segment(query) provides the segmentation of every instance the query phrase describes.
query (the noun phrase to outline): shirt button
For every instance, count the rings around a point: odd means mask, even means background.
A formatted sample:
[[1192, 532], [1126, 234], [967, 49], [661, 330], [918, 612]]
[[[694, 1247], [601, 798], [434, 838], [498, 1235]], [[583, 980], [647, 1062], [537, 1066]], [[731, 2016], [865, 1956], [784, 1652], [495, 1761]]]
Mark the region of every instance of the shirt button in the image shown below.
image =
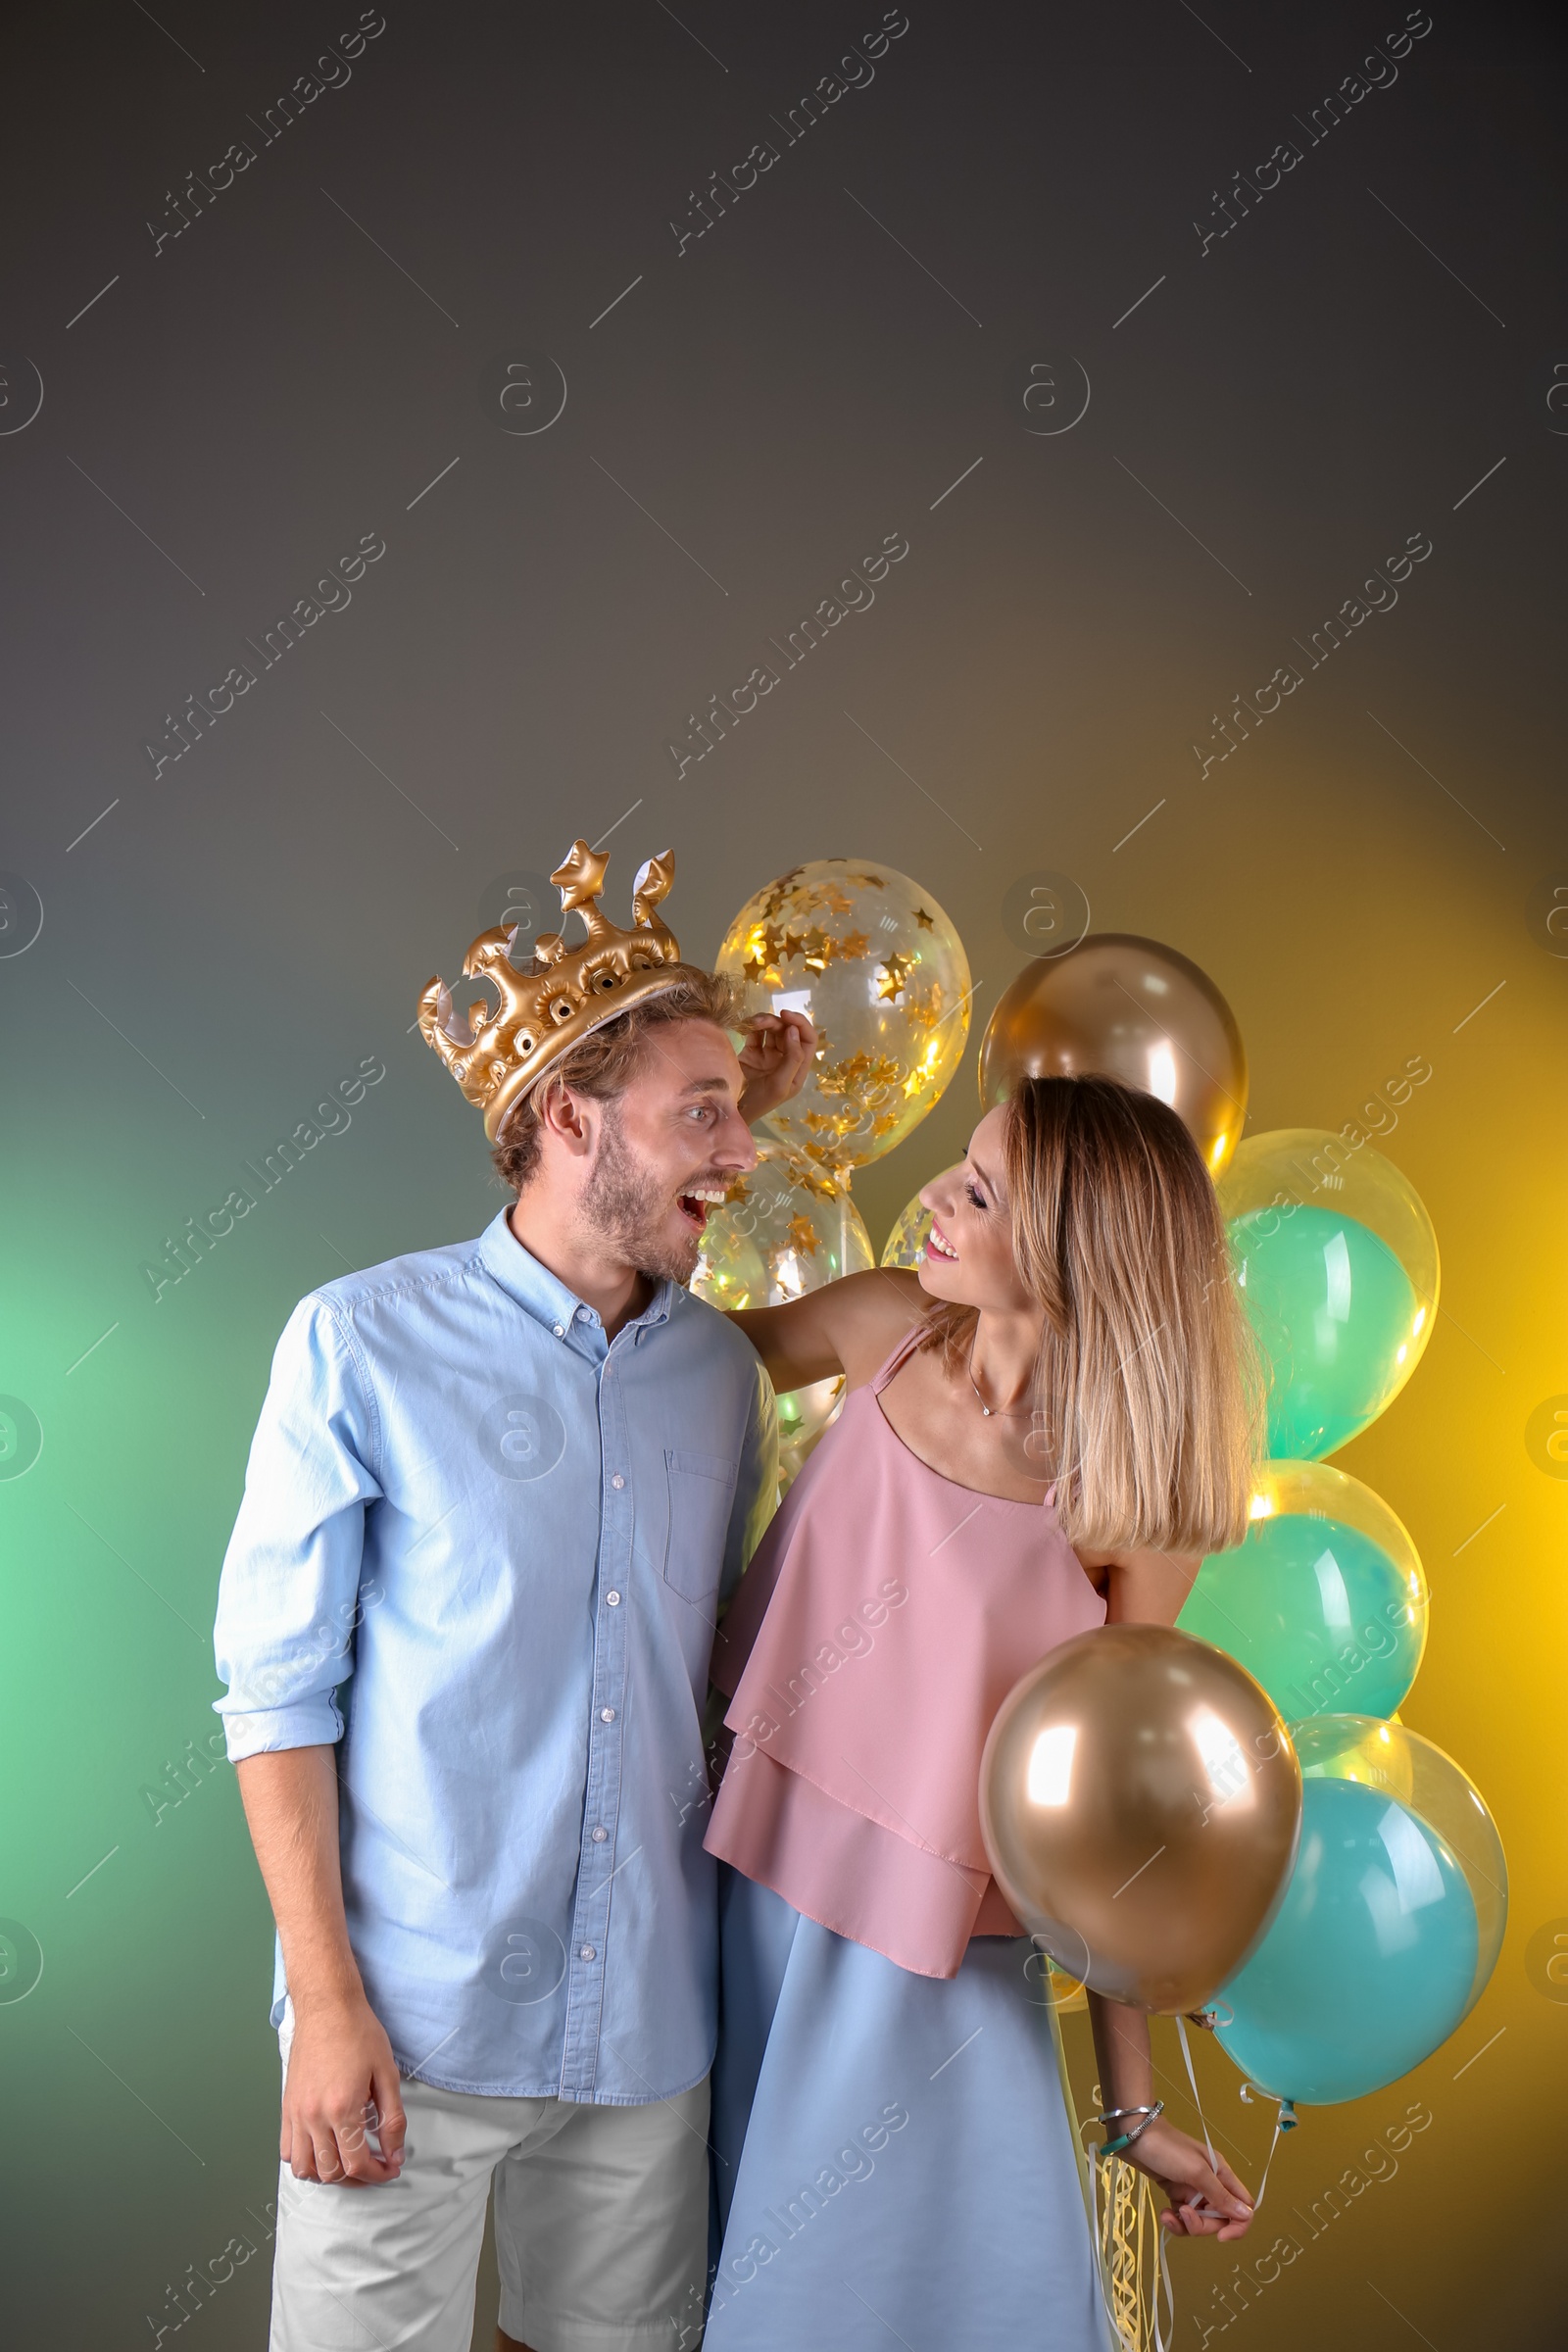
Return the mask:
[[615, 1709], [607, 1706], [601, 1710], [601, 1720], [608, 1724], [612, 1722], [615, 1717]]
[[558, 1322], [553, 1326], [554, 1334], [559, 1338], [564, 1336], [564, 1326]]
[[605, 1842], [609, 1834], [603, 1826], [593, 1828], [592, 1838], [594, 1842]]
[[619, 1606], [621, 1596], [618, 1591], [610, 1591], [607, 1595], [607, 1604], [612, 1607]]
[[625, 1481], [623, 1474], [615, 1473], [612, 1477], [611, 1482], [613, 1489], [617, 1491], [624, 1489]]
[[580, 1950], [580, 1958], [585, 1961], [593, 1961], [596, 1956], [596, 1947], [591, 1944], [584, 1944]]

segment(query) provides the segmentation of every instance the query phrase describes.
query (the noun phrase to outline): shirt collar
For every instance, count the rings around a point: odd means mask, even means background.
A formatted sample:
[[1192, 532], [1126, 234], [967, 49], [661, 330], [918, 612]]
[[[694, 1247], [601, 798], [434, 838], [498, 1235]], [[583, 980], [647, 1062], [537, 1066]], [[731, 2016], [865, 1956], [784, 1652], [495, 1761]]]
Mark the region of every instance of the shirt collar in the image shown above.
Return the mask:
[[[517, 1240], [509, 1223], [510, 1211], [503, 1208], [479, 1238], [477, 1249], [482, 1263], [501, 1289], [545, 1327], [563, 1337], [586, 1322], [591, 1312], [564, 1281], [559, 1278]], [[649, 1305], [621, 1329], [638, 1332], [668, 1320], [677, 1285], [665, 1277], [657, 1284]], [[596, 1314], [591, 1328], [601, 1328]]]

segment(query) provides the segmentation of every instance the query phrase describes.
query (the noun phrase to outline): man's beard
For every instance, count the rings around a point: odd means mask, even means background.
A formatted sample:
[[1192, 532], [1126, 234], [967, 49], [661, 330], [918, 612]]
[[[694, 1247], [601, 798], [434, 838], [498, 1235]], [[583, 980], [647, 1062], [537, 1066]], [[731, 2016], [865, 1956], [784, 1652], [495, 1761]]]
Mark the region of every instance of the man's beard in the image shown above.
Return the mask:
[[657, 1178], [640, 1164], [622, 1138], [616, 1107], [608, 1107], [598, 1153], [581, 1197], [579, 1215], [603, 1246], [624, 1263], [651, 1277], [688, 1284], [696, 1269], [701, 1248], [700, 1235], [674, 1241], [662, 1231], [673, 1202]]

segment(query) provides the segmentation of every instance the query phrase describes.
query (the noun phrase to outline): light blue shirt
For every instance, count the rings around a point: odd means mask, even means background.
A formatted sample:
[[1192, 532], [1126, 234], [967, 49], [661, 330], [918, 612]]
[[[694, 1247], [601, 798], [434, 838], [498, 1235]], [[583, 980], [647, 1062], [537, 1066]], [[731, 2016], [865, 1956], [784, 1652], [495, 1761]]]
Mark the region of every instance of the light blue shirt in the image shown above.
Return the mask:
[[[701, 1715], [717, 1605], [737, 1580], [777, 1499], [772, 1389], [754, 1349], [718, 1312], [666, 1280], [645, 1311], [608, 1342], [600, 1319], [514, 1239], [503, 1212], [475, 1243], [419, 1252], [327, 1285], [296, 1308], [278, 1345], [219, 1594], [216, 1645], [229, 1758], [338, 1740], [342, 1868], [348, 1930], [368, 1996], [404, 2073], [457, 2090], [635, 2104], [676, 2094], [708, 2074], [715, 2043], [715, 1867], [702, 1846], [708, 1812]], [[285, 1990], [278, 1955], [274, 2023]]]

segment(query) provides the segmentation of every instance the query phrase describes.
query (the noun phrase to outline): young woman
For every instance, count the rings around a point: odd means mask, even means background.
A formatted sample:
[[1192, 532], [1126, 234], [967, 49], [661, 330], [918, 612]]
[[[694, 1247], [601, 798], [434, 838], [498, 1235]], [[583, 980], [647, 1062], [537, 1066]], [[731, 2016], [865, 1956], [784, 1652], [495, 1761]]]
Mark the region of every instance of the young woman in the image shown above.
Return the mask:
[[[1247, 1347], [1213, 1190], [1195, 1144], [1167, 1106], [1104, 1078], [1031, 1080], [977, 1127], [966, 1159], [921, 1192], [934, 1222], [919, 1273], [861, 1273], [785, 1305], [738, 1314], [781, 1393], [842, 1371], [850, 1395], [769, 1527], [716, 1640], [712, 1679], [727, 1700], [728, 1758], [706, 1842], [722, 1860], [722, 2023], [712, 2089], [717, 2260], [708, 2352], [956, 2352], [980, 2343], [1095, 2352], [1108, 2340], [1048, 2021], [1043, 1961], [991, 1881], [978, 1821], [978, 1771], [986, 1734], [1006, 1692], [1056, 1643], [1107, 1621], [1174, 1622], [1201, 1556], [1244, 1536], [1255, 1431]], [[1166, 2195], [1166, 2230], [1234, 2239], [1248, 2228], [1251, 2205], [1236, 2175], [1161, 2115], [1129, 2152]], [[1144, 2014], [1090, 1996], [1104, 2111], [1146, 2110], [1155, 2098]]]

